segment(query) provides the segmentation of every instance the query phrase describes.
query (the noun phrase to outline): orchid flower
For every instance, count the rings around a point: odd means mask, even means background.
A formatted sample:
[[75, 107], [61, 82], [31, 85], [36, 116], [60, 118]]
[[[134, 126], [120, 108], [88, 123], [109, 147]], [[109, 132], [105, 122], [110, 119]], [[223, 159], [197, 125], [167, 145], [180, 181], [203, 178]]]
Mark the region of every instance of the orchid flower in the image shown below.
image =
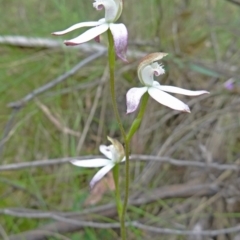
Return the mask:
[[123, 60], [123, 61], [127, 61], [126, 58], [127, 43], [128, 35], [127, 28], [123, 23], [117, 24], [113, 23], [116, 22], [120, 16], [122, 12], [123, 4], [122, 0], [94, 0], [93, 7], [99, 10], [105, 9], [105, 18], [101, 19], [97, 21], [85, 22], [78, 23], [70, 27], [65, 30], [51, 33], [54, 35], [63, 35], [72, 31], [79, 28], [86, 27], [93, 27], [74, 39], [64, 41], [65, 44], [71, 46], [80, 44], [88, 41], [94, 39], [99, 42], [99, 36], [103, 33], [110, 29], [114, 40], [114, 44], [117, 56]]
[[224, 83], [224, 86], [227, 90], [232, 91], [234, 88], [235, 84], [235, 80], [232, 78], [231, 78]]
[[123, 147], [122, 144], [115, 139], [108, 137], [108, 140], [113, 144], [109, 146], [101, 145], [100, 145], [99, 149], [101, 153], [105, 155], [107, 157], [105, 158], [98, 158], [86, 160], [72, 160], [71, 163], [76, 166], [89, 168], [102, 167], [94, 176], [90, 182], [90, 187], [93, 188], [96, 183], [100, 180], [117, 164], [121, 162], [125, 161], [125, 152]]
[[148, 55], [141, 60], [138, 69], [138, 76], [140, 81], [145, 87], [136, 87], [132, 88], [128, 91], [126, 96], [127, 108], [127, 113], [131, 113], [136, 110], [140, 102], [142, 96], [147, 92], [154, 99], [158, 102], [166, 106], [175, 110], [186, 112], [190, 112], [189, 108], [186, 104], [174, 97], [165, 92], [181, 94], [189, 96], [196, 96], [208, 93], [208, 92], [203, 90], [199, 91], [192, 91], [172, 86], [167, 86], [161, 85], [156, 81], [154, 79], [154, 75], [157, 76], [164, 74], [165, 72], [162, 65], [156, 62], [161, 59], [168, 54], [162, 53], [158, 53], [153, 53]]

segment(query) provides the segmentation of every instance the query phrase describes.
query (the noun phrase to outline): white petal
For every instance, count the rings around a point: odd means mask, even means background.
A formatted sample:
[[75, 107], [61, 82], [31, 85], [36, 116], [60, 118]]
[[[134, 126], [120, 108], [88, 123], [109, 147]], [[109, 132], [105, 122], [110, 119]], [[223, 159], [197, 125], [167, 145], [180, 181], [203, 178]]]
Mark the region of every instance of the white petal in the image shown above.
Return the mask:
[[79, 36], [73, 39], [65, 41], [63, 42], [67, 45], [78, 45], [82, 43], [86, 42], [95, 38], [104, 32], [106, 32], [109, 27], [109, 25], [107, 24], [103, 24], [96, 27], [90, 29], [85, 32]]
[[173, 86], [165, 86], [161, 85], [157, 88], [163, 91], [170, 92], [170, 93], [174, 93], [190, 96], [196, 96], [204, 94], [208, 93], [210, 93], [204, 90], [196, 91], [194, 91], [188, 90]]
[[79, 28], [86, 27], [93, 27], [97, 26], [101, 24], [101, 22], [95, 21], [93, 22], [86, 22], [78, 23], [66, 29], [66, 30], [55, 32], [51, 33], [54, 35], [63, 35]]
[[161, 89], [159, 87], [161, 86], [159, 82], [155, 81], [154, 80], [152, 86], [156, 88]]
[[158, 102], [162, 104], [175, 110], [186, 112], [190, 112], [190, 110], [188, 106], [184, 103], [176, 98], [170, 95], [169, 94], [162, 91], [157, 88], [153, 87], [150, 87], [148, 90], [148, 92], [152, 98], [156, 100]]
[[110, 24], [110, 29], [113, 36], [115, 49], [117, 56], [121, 59], [126, 62], [128, 62], [126, 58], [126, 54], [128, 41], [128, 34], [127, 29], [125, 25], [121, 23], [122, 24]]
[[112, 162], [111, 161], [107, 159], [95, 158], [97, 159], [83, 160], [75, 160], [69, 161], [74, 165], [75, 165], [79, 167], [85, 167], [89, 168], [102, 167], [107, 165]]
[[144, 93], [146, 93], [148, 88], [146, 87], [143, 87], [139, 88], [132, 88], [127, 92], [126, 97], [127, 110], [127, 114], [135, 111], [137, 108]]
[[90, 187], [93, 188], [95, 184], [105, 176], [114, 166], [114, 164], [108, 164], [108, 165], [100, 169], [94, 176], [90, 182]]
[[110, 149], [110, 146], [100, 145], [99, 147], [99, 151], [103, 154], [109, 159], [112, 160], [112, 153]]

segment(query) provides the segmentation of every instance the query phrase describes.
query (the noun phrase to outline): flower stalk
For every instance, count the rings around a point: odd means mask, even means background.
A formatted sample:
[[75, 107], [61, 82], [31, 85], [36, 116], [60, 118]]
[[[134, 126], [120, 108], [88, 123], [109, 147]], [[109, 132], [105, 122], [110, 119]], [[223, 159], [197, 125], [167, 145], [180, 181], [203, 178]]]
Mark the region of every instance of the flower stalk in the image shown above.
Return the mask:
[[113, 177], [115, 185], [115, 195], [116, 203], [119, 219], [121, 219], [122, 213], [122, 205], [120, 193], [119, 182], [119, 164], [117, 164], [113, 169]]
[[110, 89], [112, 104], [115, 116], [119, 127], [123, 138], [124, 139], [126, 138], [126, 134], [122, 124], [121, 119], [119, 114], [116, 100], [115, 87], [115, 73], [114, 75], [115, 69], [115, 56], [114, 43], [112, 34], [110, 30], [108, 30], [108, 40], [109, 44], [108, 49], [108, 53], [109, 71], [109, 79]]
[[[126, 142], [128, 146], [128, 144], [126, 140], [126, 134], [122, 124], [121, 119], [119, 114], [116, 100], [115, 87], [115, 74], [114, 76], [115, 68], [115, 57], [114, 42], [112, 34], [110, 30], [108, 30], [108, 51], [109, 73], [109, 80], [111, 97], [114, 114], [116, 118], [123, 140], [124, 138], [125, 146], [126, 167], [127, 169], [127, 164], [129, 167], [129, 152], [126, 147]], [[126, 209], [125, 205], [127, 201], [125, 196], [124, 204], [122, 208], [122, 206], [120, 193], [119, 186], [119, 166], [116, 165], [113, 171], [114, 180], [115, 184], [116, 192], [115, 191], [117, 210], [118, 210], [119, 218], [121, 226], [121, 234], [122, 240], [126, 240], [125, 216]], [[128, 173], [130, 171], [126, 171], [126, 185], [129, 184], [128, 178], [129, 180]], [[125, 194], [129, 191], [127, 190], [126, 189]]]
[[121, 132], [121, 134], [125, 144], [125, 157], [126, 161], [125, 166], [125, 194], [123, 203], [122, 205], [119, 187], [119, 165], [116, 165], [113, 170], [114, 181], [116, 188], [116, 202], [119, 216], [121, 225], [121, 234], [122, 240], [126, 240], [125, 218], [127, 207], [129, 195], [130, 175], [130, 164], [129, 160], [130, 150], [130, 142], [134, 134], [135, 134], [139, 127], [143, 118], [149, 96], [146, 94], [142, 97], [140, 109], [136, 119], [133, 122], [127, 135], [122, 124], [117, 105], [115, 91], [115, 79], [114, 75], [115, 67], [115, 54], [114, 43], [111, 31], [108, 30], [108, 39], [109, 43], [108, 50], [109, 72], [110, 89], [113, 108], [116, 119]]
[[146, 93], [142, 96], [141, 103], [138, 115], [137, 116], [133, 122], [127, 135], [127, 140], [129, 143], [131, 139], [136, 132], [140, 126], [141, 122], [145, 112], [147, 104], [149, 97], [150, 96]]

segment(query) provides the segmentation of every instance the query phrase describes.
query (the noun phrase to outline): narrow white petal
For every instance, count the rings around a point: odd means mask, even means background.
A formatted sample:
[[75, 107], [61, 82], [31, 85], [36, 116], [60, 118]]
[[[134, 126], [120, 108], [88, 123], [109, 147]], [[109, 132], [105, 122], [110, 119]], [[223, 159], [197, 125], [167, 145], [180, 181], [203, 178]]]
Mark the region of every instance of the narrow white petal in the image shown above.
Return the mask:
[[109, 25], [107, 24], [103, 24], [96, 27], [90, 29], [85, 32], [79, 36], [73, 39], [65, 41], [63, 42], [67, 45], [78, 45], [82, 43], [86, 42], [95, 38], [104, 32], [106, 32], [109, 27]]
[[94, 176], [90, 182], [90, 187], [93, 188], [95, 184], [105, 176], [114, 166], [114, 164], [109, 164], [99, 170]]
[[107, 165], [112, 162], [111, 161], [107, 159], [95, 158], [97, 159], [83, 160], [75, 160], [69, 161], [74, 165], [75, 165], [79, 167], [85, 167], [89, 168], [102, 167]]
[[190, 112], [190, 110], [188, 106], [184, 103], [176, 98], [170, 95], [169, 94], [162, 91], [157, 88], [153, 87], [150, 87], [148, 90], [148, 92], [152, 98], [156, 100], [158, 102], [166, 106], [175, 110], [186, 112]]
[[55, 32], [51, 33], [54, 35], [63, 35], [79, 28], [86, 27], [93, 27], [97, 26], [101, 24], [101, 22], [95, 21], [93, 22], [84, 22], [78, 23], [66, 29], [66, 30]]
[[196, 96], [209, 93], [210, 92], [208, 92], [204, 90], [194, 91], [188, 90], [173, 86], [165, 86], [161, 85], [157, 87], [159, 88], [157, 89], [161, 89], [160, 90], [172, 93], [180, 94], [190, 96]]
[[109, 146], [101, 145], [99, 147], [99, 151], [103, 154], [109, 159], [112, 160], [112, 153]]
[[128, 34], [127, 29], [125, 25], [121, 23], [119, 24], [112, 24], [114, 23], [110, 24], [110, 29], [113, 36], [115, 49], [117, 56], [121, 59], [126, 62], [128, 62], [126, 58], [126, 54], [128, 41]]
[[132, 88], [127, 92], [126, 97], [127, 110], [127, 114], [135, 111], [137, 108], [144, 93], [146, 93], [148, 88], [146, 87], [143, 87], [139, 88]]

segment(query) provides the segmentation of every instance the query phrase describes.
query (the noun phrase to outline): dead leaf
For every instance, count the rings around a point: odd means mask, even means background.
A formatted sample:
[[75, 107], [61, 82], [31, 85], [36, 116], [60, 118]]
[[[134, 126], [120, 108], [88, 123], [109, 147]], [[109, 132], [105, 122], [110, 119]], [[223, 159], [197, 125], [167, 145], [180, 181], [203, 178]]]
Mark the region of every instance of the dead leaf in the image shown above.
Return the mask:
[[98, 203], [102, 198], [106, 192], [110, 191], [114, 191], [115, 190], [115, 186], [112, 172], [110, 172], [105, 176], [107, 177], [102, 178], [94, 187], [91, 192], [89, 197], [88, 197], [84, 203], [84, 206], [94, 205]]

